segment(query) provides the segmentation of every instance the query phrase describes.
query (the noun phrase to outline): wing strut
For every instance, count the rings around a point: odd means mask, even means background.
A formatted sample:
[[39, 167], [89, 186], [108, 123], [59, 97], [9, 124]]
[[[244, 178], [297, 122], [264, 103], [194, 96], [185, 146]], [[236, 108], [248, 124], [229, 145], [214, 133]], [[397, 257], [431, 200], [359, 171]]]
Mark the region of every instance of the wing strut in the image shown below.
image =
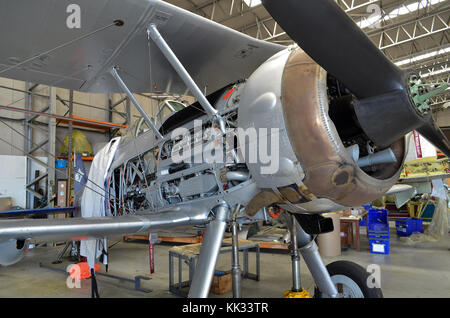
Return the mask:
[[155, 133], [156, 135], [159, 139], [163, 139], [163, 137], [151, 119], [147, 114], [131, 92], [121, 78], [118, 73], [116, 68], [114, 66], [111, 70], [111, 73], [119, 85], [129, 98], [144, 118], [145, 120]]
[[148, 26], [147, 31], [148, 35], [158, 47], [171, 65], [175, 70], [182, 80], [202, 106], [208, 115], [215, 118], [219, 124], [222, 133], [225, 133], [225, 125], [223, 120], [216, 109], [212, 106], [180, 61], [172, 50], [159, 32], [155, 24], [152, 23]]

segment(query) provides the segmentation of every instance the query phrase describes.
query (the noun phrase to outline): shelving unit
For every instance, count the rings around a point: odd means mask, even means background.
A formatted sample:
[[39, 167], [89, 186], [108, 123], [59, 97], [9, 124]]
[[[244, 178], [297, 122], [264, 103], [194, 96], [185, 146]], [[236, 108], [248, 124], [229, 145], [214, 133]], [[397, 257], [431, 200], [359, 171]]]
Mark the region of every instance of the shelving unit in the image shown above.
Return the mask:
[[68, 126], [71, 121], [72, 125], [77, 127], [81, 127], [93, 129], [98, 129], [104, 131], [108, 131], [111, 129], [118, 129], [127, 128], [129, 124], [118, 124], [90, 119], [85, 118], [76, 116], [71, 116], [72, 120], [70, 118], [64, 119], [58, 119], [57, 122], [59, 124], [64, 124]]
[[[94, 156], [82, 156], [82, 160], [85, 161], [92, 161], [94, 158]], [[56, 159], [68, 160], [68, 157], [64, 156], [56, 156]], [[71, 160], [73, 163], [73, 154], [72, 152]]]
[[[110, 137], [122, 129], [127, 128], [131, 120], [129, 100], [125, 97], [113, 105], [109, 103], [107, 108], [75, 102], [73, 90], [69, 90], [69, 99], [64, 99], [57, 95], [55, 87], [48, 87], [49, 94], [38, 92], [38, 88], [44, 85], [30, 83], [26, 83], [25, 90], [1, 85], [1, 89], [25, 94], [25, 108], [16, 107], [12, 104], [6, 105], [0, 105], [0, 109], [16, 112], [23, 113], [25, 143], [23, 149], [27, 158], [26, 169], [27, 173], [26, 184], [27, 196], [25, 209], [33, 209], [35, 198], [43, 199], [44, 195], [40, 194], [36, 189], [36, 185], [46, 179], [47, 197], [47, 208], [54, 207], [53, 199], [55, 195], [56, 187], [55, 160], [60, 159], [68, 160], [67, 156], [56, 156], [56, 127], [68, 127], [69, 145], [68, 153], [72, 153], [72, 128], [76, 127], [82, 130], [87, 130], [102, 133], [108, 132]], [[109, 112], [108, 122], [86, 118], [74, 115], [74, 105], [99, 109]], [[47, 167], [46, 173], [35, 176], [31, 166], [32, 160]], [[68, 161], [67, 174], [69, 179], [73, 180], [73, 155]], [[35, 155], [38, 151], [46, 148], [47, 162], [43, 163]], [[41, 130], [46, 132], [47, 138], [36, 143], [32, 142], [36, 133], [42, 134]], [[68, 108], [63, 116], [56, 113], [58, 102]], [[123, 123], [112, 123], [112, 113], [118, 114], [124, 119]], [[119, 112], [113, 108], [125, 102], [125, 112]], [[93, 160], [93, 156], [84, 156], [82, 160], [88, 162]], [[48, 124], [37, 120], [48, 117]], [[47, 106], [37, 108], [38, 102]], [[68, 194], [73, 185], [68, 188]]]

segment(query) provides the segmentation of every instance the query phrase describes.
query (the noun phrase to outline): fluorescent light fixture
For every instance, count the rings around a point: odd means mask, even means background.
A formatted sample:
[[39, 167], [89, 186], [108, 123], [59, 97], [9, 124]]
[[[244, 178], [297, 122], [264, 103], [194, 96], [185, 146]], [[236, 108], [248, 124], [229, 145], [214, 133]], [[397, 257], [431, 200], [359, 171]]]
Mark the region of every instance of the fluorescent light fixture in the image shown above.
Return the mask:
[[246, 6], [253, 7], [257, 6], [261, 4], [261, 0], [244, 0], [244, 2], [248, 5]]
[[409, 64], [422, 60], [439, 55], [445, 54], [450, 52], [450, 47], [446, 47], [448, 48], [441, 49], [424, 54], [414, 57], [399, 61], [395, 63], [398, 66]]
[[427, 5], [433, 5], [447, 1], [448, 0], [420, 0], [422, 1], [415, 2], [407, 5], [403, 5], [393, 10], [388, 14], [383, 17], [381, 14], [377, 14], [373, 13], [369, 18], [366, 18], [357, 23], [358, 26], [363, 29], [371, 26], [375, 26], [375, 25], [383, 20], [385, 21], [407, 14], [417, 11], [420, 9], [427, 7]]
[[427, 7], [427, 5], [434, 5], [445, 1], [447, 0], [423, 0], [418, 2], [417, 2], [407, 5], [403, 5], [396, 9], [392, 11], [389, 15], [389, 19], [394, 18], [398, 16], [404, 15], [418, 10]]

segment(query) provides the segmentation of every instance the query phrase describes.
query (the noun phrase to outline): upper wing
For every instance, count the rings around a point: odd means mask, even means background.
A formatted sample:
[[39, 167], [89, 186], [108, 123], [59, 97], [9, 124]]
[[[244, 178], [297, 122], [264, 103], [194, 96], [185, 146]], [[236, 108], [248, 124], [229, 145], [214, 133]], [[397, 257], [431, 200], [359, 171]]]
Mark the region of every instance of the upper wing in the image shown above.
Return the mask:
[[[208, 94], [240, 79], [247, 78], [262, 62], [285, 47], [257, 40], [221, 25], [159, 0], [76, 0], [80, 10], [80, 28], [68, 28], [67, 21], [73, 21], [75, 12], [70, 6], [73, 0], [44, 0], [20, 1], [0, 0], [0, 77], [4, 77], [90, 92], [122, 92], [109, 74], [111, 67], [118, 66], [120, 74], [132, 92], [164, 91], [181, 94], [186, 93], [186, 87], [155, 45], [151, 43], [149, 48], [146, 30], [149, 23], [156, 23], [160, 32], [201, 89], [207, 88]], [[125, 22], [123, 26], [112, 26], [99, 30], [117, 20]], [[35, 56], [39, 57], [13, 68], [8, 68]]]

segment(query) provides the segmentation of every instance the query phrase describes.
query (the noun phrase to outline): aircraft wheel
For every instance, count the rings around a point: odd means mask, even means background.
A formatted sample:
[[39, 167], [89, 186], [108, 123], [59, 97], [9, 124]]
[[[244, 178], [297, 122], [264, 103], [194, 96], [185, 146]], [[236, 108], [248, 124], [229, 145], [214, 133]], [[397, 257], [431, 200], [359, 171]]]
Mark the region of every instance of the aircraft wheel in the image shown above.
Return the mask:
[[[384, 298], [380, 288], [370, 288], [367, 283], [370, 274], [361, 266], [355, 263], [347, 261], [337, 261], [327, 265], [326, 267], [331, 277], [338, 290], [338, 298]], [[314, 296], [316, 298], [327, 298], [328, 296], [321, 293], [316, 286]]]

